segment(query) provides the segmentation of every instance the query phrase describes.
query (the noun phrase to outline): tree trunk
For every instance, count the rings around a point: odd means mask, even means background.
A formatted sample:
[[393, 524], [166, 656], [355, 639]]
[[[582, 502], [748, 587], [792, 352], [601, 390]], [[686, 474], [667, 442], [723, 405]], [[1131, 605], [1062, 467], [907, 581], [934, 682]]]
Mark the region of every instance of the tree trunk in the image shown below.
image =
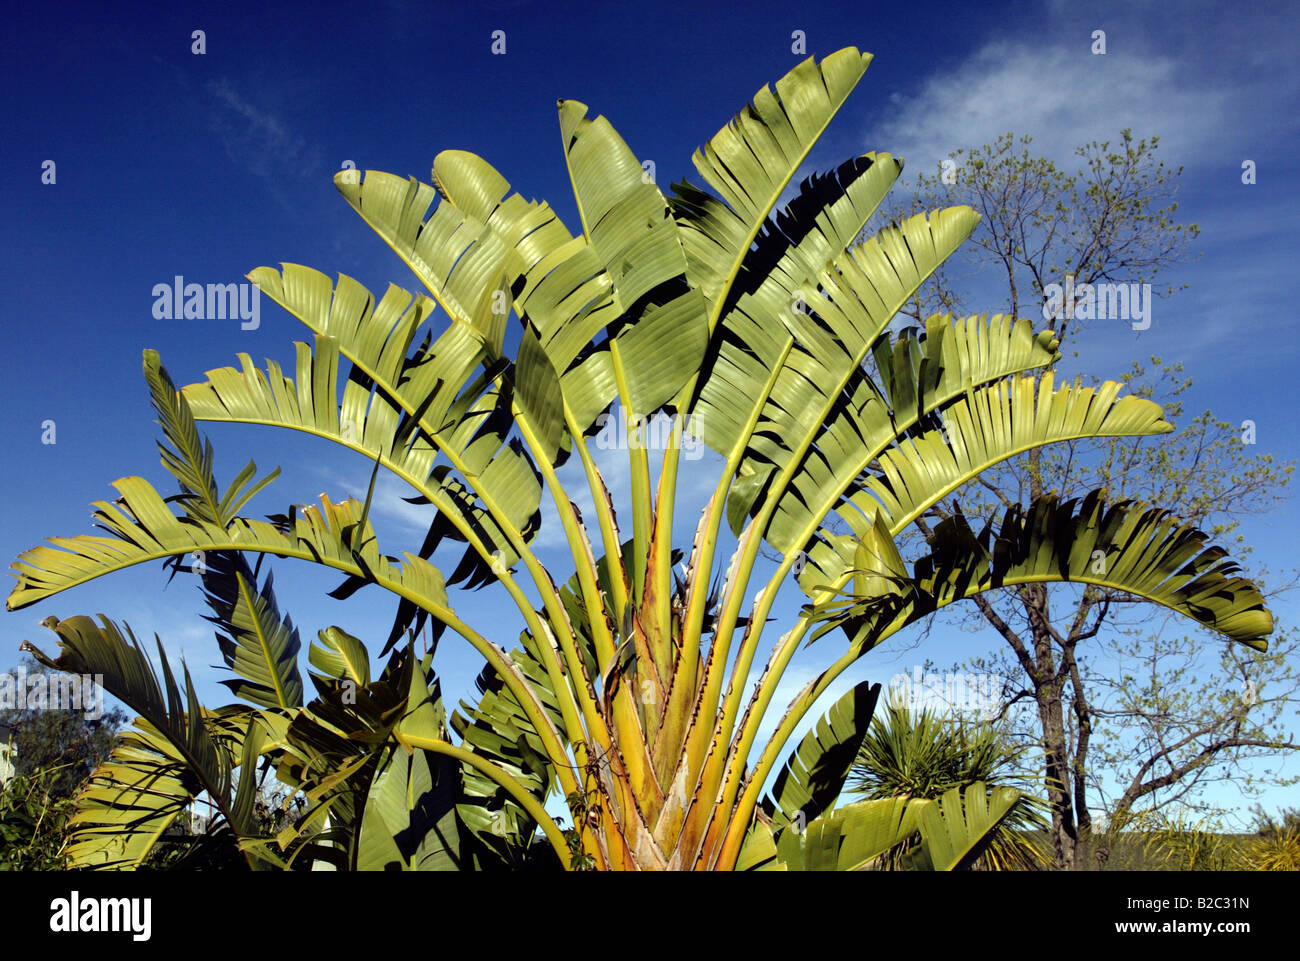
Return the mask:
[[1037, 688], [1036, 698], [1043, 739], [1045, 762], [1046, 789], [1052, 817], [1051, 829], [1054, 865], [1059, 870], [1072, 870], [1076, 867], [1077, 833], [1071, 796], [1071, 766], [1059, 695], [1053, 690], [1059, 685], [1050, 682]]

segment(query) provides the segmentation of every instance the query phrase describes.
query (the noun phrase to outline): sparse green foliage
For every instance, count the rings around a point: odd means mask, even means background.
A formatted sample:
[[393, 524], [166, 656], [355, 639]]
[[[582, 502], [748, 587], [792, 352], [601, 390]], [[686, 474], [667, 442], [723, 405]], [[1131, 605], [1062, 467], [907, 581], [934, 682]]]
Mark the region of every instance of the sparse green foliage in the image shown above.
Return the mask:
[[[1125, 128], [1117, 145], [1094, 141], [1076, 148], [1077, 164], [1069, 169], [1031, 151], [1032, 137], [1008, 132], [990, 144], [956, 150], [949, 156], [955, 165], [953, 184], [944, 183], [942, 175], [922, 171], [915, 177], [912, 199], [900, 210], [927, 209], [938, 203], [966, 203], [980, 214], [981, 226], [968, 245], [968, 259], [977, 265], [994, 266], [1005, 279], [1009, 312], [1014, 316], [1040, 316], [1046, 287], [1072, 274], [1076, 285], [1106, 282], [1150, 283], [1174, 265], [1187, 259], [1189, 245], [1201, 233], [1198, 224], [1178, 222], [1177, 183], [1183, 168], [1168, 168], [1158, 156], [1159, 138], [1137, 139]], [[949, 267], [914, 297], [908, 311], [919, 320], [936, 310], [962, 311], [965, 298]], [[1049, 326], [1063, 344], [1081, 323], [1072, 316], [1050, 319]], [[1173, 294], [1173, 287], [1165, 285], [1164, 295]]]

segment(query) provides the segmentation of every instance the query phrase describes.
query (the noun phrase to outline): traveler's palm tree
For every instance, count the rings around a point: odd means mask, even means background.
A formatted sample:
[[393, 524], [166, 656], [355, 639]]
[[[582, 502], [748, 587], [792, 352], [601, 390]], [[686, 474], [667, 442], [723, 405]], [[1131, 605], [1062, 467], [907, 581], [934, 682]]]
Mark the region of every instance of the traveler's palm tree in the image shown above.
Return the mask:
[[[335, 182], [345, 199], [412, 269], [429, 294], [390, 288], [377, 298], [355, 281], [293, 265], [253, 270], [251, 281], [314, 332], [290, 373], [247, 357], [178, 392], [152, 352], [144, 363], [166, 442], [160, 447], [182, 493], [167, 500], [141, 478], [123, 478], [95, 517], [108, 536], [58, 539], [19, 558], [13, 610], [113, 571], [161, 558], [200, 574], [240, 705], [208, 711], [163, 659], [156, 672], [141, 646], [109, 621], [49, 620], [61, 643], [60, 668], [95, 673], [142, 717], [80, 799], [71, 851], [79, 863], [129, 867], [143, 859], [171, 820], [200, 794], [218, 809], [217, 823], [255, 868], [331, 860], [343, 867], [567, 867], [704, 869], [866, 867], [921, 828], [928, 867], [962, 867], [1015, 803], [1016, 792], [971, 789], [940, 802], [879, 801], [834, 808], [880, 690], [863, 683], [835, 703], [777, 771], [789, 737], [839, 675], [873, 647], [941, 607], [993, 588], [1073, 580], [1128, 591], [1181, 612], [1237, 641], [1260, 647], [1272, 624], [1259, 593], [1203, 535], [1149, 505], [1041, 497], [978, 531], [950, 505], [913, 566], [903, 563], [895, 538], [992, 464], [1053, 441], [1169, 431], [1155, 403], [1054, 380], [1055, 340], [1010, 317], [931, 317], [923, 330], [890, 326], [901, 306], [974, 229], [977, 214], [959, 206], [887, 226], [865, 243], [854, 243], [902, 168], [890, 154], [867, 154], [805, 181], [783, 211], [774, 207], [872, 59], [852, 48], [800, 64], [721, 129], [692, 159], [709, 189], [682, 182], [666, 197], [607, 121], [572, 100], [558, 104], [563, 148], [582, 224], [575, 235], [546, 204], [524, 200], [486, 160], [453, 150], [435, 158], [432, 185], [377, 172], [341, 171]], [[251, 463], [222, 494], [194, 420], [272, 425], [316, 435], [368, 456], [434, 508], [428, 537], [415, 553], [388, 555], [376, 541], [367, 500], [300, 506], [262, 521], [238, 513], [262, 486]], [[365, 644], [337, 627], [320, 632], [309, 653], [316, 698], [305, 704], [297, 634], [253, 560], [268, 554], [312, 561], [347, 575], [334, 597], [377, 583], [400, 599], [377, 676]], [[657, 478], [643, 444], [630, 444], [631, 509], [617, 518], [589, 439], [614, 405], [633, 432], [656, 412], [675, 418]], [[479, 702], [447, 717], [428, 658], [415, 656], [410, 639], [427, 625], [460, 636], [485, 658]], [[456, 616], [447, 585], [502, 589], [520, 609], [526, 627], [514, 652]], [[251, 814], [259, 758], [308, 799], [308, 813], [278, 838], [259, 838]], [[674, 511], [684, 430], [725, 462], [699, 519]], [[800, 643], [831, 633], [829, 664], [790, 702], [766, 744], [757, 738]], [[557, 579], [537, 557], [542, 498], [552, 499], [573, 564]], [[808, 602], [773, 644], [769, 625], [780, 586], [794, 576]], [[581, 517], [556, 470], [575, 454], [591, 491], [595, 516]], [[574, 820], [563, 832], [543, 804], [558, 789]], [[764, 544], [780, 557], [770, 574], [758, 562]], [[725, 555], [723, 522], [737, 541]]]

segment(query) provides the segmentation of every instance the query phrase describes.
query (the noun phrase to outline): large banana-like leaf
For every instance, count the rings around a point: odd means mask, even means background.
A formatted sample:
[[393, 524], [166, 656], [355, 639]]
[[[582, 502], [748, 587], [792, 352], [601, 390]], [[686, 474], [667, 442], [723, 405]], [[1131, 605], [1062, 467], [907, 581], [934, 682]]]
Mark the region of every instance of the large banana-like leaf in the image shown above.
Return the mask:
[[229, 755], [217, 742], [203, 720], [207, 712], [199, 704], [187, 669], [184, 674], [185, 690], [183, 695], [159, 641], [157, 650], [162, 670], [161, 684], [145, 652], [128, 627], [126, 637], [115, 624], [102, 616], [99, 625], [89, 618], [78, 616], [61, 621], [50, 616], [41, 623], [58, 634], [61, 654], [53, 660], [28, 643], [25, 648], [42, 663], [54, 669], [85, 676], [101, 677], [104, 689], [130, 707], [170, 740], [212, 793], [223, 796], [230, 790], [232, 766]]
[[1248, 646], [1264, 651], [1274, 623], [1258, 587], [1238, 574], [1240, 568], [1221, 547], [1207, 545], [1208, 535], [1163, 510], [1132, 500], [1108, 505], [1101, 491], [1094, 491], [1080, 501], [1043, 496], [1026, 509], [1016, 506], [1006, 512], [995, 536], [992, 523], [977, 535], [960, 513], [937, 524], [930, 541], [930, 553], [916, 564], [912, 580], [883, 606], [878, 598], [854, 598], [813, 606], [814, 617], [831, 621], [814, 634], [819, 637], [832, 624], [841, 624], [857, 646], [870, 646], [938, 608], [989, 589], [1053, 581], [1079, 582], [1136, 595], [1167, 607]]
[[18, 570], [18, 583], [7, 600], [9, 610], [16, 610], [100, 576], [153, 560], [218, 551], [245, 551], [310, 560], [381, 585], [399, 595], [416, 601], [442, 619], [451, 616], [444, 581], [437, 569], [423, 559], [406, 553], [405, 564], [381, 554], [361, 504], [352, 499], [335, 505], [324, 496], [320, 506], [295, 507], [274, 523], [238, 518], [224, 528], [190, 519], [185, 524], [168, 509], [160, 495], [142, 478], [123, 478], [114, 485], [122, 495], [116, 504], [99, 501], [93, 518], [113, 537], [87, 536], [50, 539], [54, 547], [38, 546], [26, 551], [13, 566]]
[[[869, 154], [843, 164], [830, 175], [811, 177], [803, 183], [800, 194], [768, 223], [728, 293], [722, 323], [723, 329], [753, 335], [752, 316], [771, 322], [772, 344], [781, 344], [781, 328], [789, 325], [788, 315], [813, 309], [822, 302], [820, 274], [836, 257], [844, 256], [898, 176], [902, 164], [888, 155]], [[736, 355], [724, 342], [721, 348], [734, 364]], [[736, 305], [743, 296], [745, 303], [743, 310]]]
[[[561, 378], [564, 397], [577, 429], [585, 432], [619, 392], [620, 377], [627, 383], [625, 400], [634, 416], [648, 417], [675, 395], [699, 364], [707, 341], [706, 305], [698, 290], [684, 286], [685, 259], [663, 196], [604, 117], [588, 121], [585, 106], [572, 100], [561, 103], [562, 128], [574, 183], [588, 237], [573, 238], [545, 204], [525, 203], [484, 159], [463, 151], [445, 151], [435, 160], [435, 182], [452, 203], [486, 223], [519, 252], [524, 271], [515, 295], [515, 307], [537, 333], [538, 340]], [[610, 340], [592, 343], [602, 331], [609, 331]]]
[[922, 844], [914, 867], [921, 869], [950, 871], [966, 869], [995, 841], [998, 828], [1024, 800], [1021, 793], [1010, 787], [988, 788], [984, 783], [975, 783], [963, 790], [955, 788], [920, 809], [919, 822]]
[[[460, 868], [461, 846], [455, 806], [461, 794], [459, 766], [454, 759], [420, 750], [412, 751], [390, 740], [384, 746], [367, 794], [357, 842], [356, 869], [361, 870], [456, 870]], [[445, 738], [445, 714], [437, 681], [430, 685], [423, 666], [412, 657], [408, 674], [409, 684], [404, 713], [394, 727], [433, 738]]]
[[[208, 372], [208, 382], [185, 387], [185, 395], [199, 419], [271, 424], [323, 436], [372, 457], [391, 469], [439, 509], [428, 549], [446, 532], [460, 540], [476, 539], [452, 579], [475, 587], [493, 577], [486, 556], [496, 555], [507, 569], [519, 556], [512, 538], [527, 541], [537, 532], [541, 486], [534, 467], [519, 443], [508, 438], [511, 423], [509, 397], [492, 384], [504, 363], [484, 341], [493, 319], [491, 297], [482, 302], [474, 324], [454, 323], [435, 340], [410, 350], [412, 339], [434, 304], [392, 286], [377, 304], [368, 290], [344, 274], [336, 284], [325, 275], [306, 267], [284, 264], [283, 273], [263, 266], [249, 274], [259, 288], [317, 334], [315, 350], [299, 343], [296, 383], [270, 361], [265, 375], [241, 354], [242, 371], [226, 368]], [[525, 364], [520, 376], [524, 394], [547, 396], [537, 364]], [[340, 366], [343, 356], [353, 364], [346, 378]], [[547, 428], [553, 448], [558, 423]], [[471, 483], [471, 496], [459, 478]], [[436, 464], [441, 454], [450, 466]]]
[[1161, 407], [1148, 400], [1131, 396], [1120, 398], [1121, 385], [1108, 380], [1098, 388], [1064, 385], [1056, 389], [1051, 370], [1038, 377], [1020, 377], [985, 388], [944, 408], [944, 427], [901, 442], [880, 456], [880, 480], [874, 479], [867, 485], [887, 509], [892, 529], [911, 522], [938, 499], [979, 475], [992, 464], [1045, 443], [1089, 437], [1144, 436], [1170, 432], [1174, 428], [1162, 419]]
[[746, 836], [733, 870], [740, 871], [764, 871], [787, 870], [785, 863], [777, 858], [777, 850], [774, 829], [762, 816], [754, 819]]
[[819, 272], [836, 257], [844, 253], [863, 230], [902, 170], [902, 161], [886, 153], [868, 153], [845, 162], [827, 174], [815, 174], [804, 180], [796, 197], [765, 224], [730, 293], [732, 304], [743, 293], [751, 293], [760, 301], [775, 297], [775, 309], [790, 309], [794, 294], [801, 294], [804, 301], [811, 302]]
[[[969, 208], [959, 207], [917, 216], [838, 257], [817, 278], [827, 296], [808, 294], [809, 306], [818, 316], [791, 309], [791, 303], [742, 294], [727, 321], [734, 338], [726, 338], [692, 408], [692, 423], [699, 438], [727, 458], [742, 444], [746, 451], [738, 469], [742, 480], [756, 477], [731, 494], [744, 499], [738, 507], [728, 506], [734, 520], [749, 514], [765, 489], [764, 477], [785, 471], [787, 484], [798, 468], [813, 470], [818, 456], [841, 457], [847, 437], [826, 430], [835, 425], [836, 410], [846, 408], [842, 393], [855, 382], [868, 379], [860, 364], [900, 308], [918, 287], [970, 233], [978, 219]], [[753, 405], [761, 404], [762, 413], [755, 427], [750, 427]], [[771, 371], [779, 366], [774, 387], [764, 390]], [[825, 456], [813, 445], [820, 438], [829, 452]], [[766, 496], [779, 496], [784, 491], [771, 490]], [[851, 409], [859, 410], [866, 396]]]
[[[874, 470], [862, 473], [876, 438], [822, 476], [797, 483], [772, 524], [772, 540], [789, 550], [817, 523], [816, 514], [832, 502], [838, 491], [846, 491], [837, 514], [861, 537], [880, 515], [895, 536], [945, 497], [1004, 459], [1049, 443], [1102, 436], [1148, 436], [1171, 431], [1158, 405], [1140, 397], [1118, 397], [1122, 385], [1109, 381], [1094, 389], [1068, 384], [1057, 387], [1051, 370], [1040, 375], [1014, 377], [966, 392], [944, 406], [940, 425], [916, 432], [872, 453]], [[802, 572], [801, 583], [806, 587], [831, 580], [841, 572], [836, 559], [843, 556], [821, 543], [808, 550], [810, 563]]]
[[[971, 396], [972, 392], [1011, 376], [1044, 367], [1057, 358], [1056, 341], [1048, 331], [1035, 335], [1029, 322], [998, 315], [991, 318], [972, 316], [953, 323], [949, 315], [935, 315], [928, 319], [924, 333], [907, 330], [896, 339], [881, 338], [872, 350], [880, 384], [865, 376], [854, 378], [844, 401], [837, 406], [816, 442], [817, 457], [810, 456], [780, 505], [770, 535], [783, 545], [811, 532], [812, 522], [844, 503], [838, 499], [847, 491], [856, 490], [862, 473], [890, 446], [931, 427], [936, 412]], [[861, 516], [860, 509], [840, 510], [846, 517]]]
[[[744, 258], [743, 269], [728, 292], [721, 326], [741, 337], [748, 346], [757, 335], [770, 354], [780, 355], [787, 315], [819, 303], [820, 273], [833, 259], [846, 253], [896, 179], [903, 165], [887, 154], [869, 154], [844, 163], [830, 175], [814, 175], [803, 182], [799, 196], [767, 223], [753, 250]], [[724, 340], [720, 345], [720, 370], [726, 371], [747, 360]], [[770, 331], [763, 338], [751, 318], [756, 316], [770, 322]], [[747, 416], [741, 411], [737, 423], [744, 424]], [[743, 296], [744, 309], [736, 305]], [[764, 382], [760, 375], [754, 383]]]
[[722, 195], [727, 206], [686, 182], [675, 187], [674, 213], [689, 263], [688, 277], [712, 302], [729, 286], [768, 215], [814, 145], [865, 72], [873, 57], [851, 47], [833, 53], [819, 63], [810, 57], [777, 81], [775, 93], [766, 84], [734, 119], [693, 155], [693, 162], [704, 180]]
[[806, 824], [817, 818], [840, 794], [871, 722], [882, 685], [862, 682], [841, 697], [809, 732], [792, 753], [774, 783], [771, 797], [764, 806], [767, 816], [776, 818], [778, 829], [786, 823]]
[[512, 287], [514, 307], [533, 330], [557, 373], [564, 378], [566, 396], [579, 406], [574, 409], [581, 429], [585, 430], [617, 393], [607, 350], [591, 362], [570, 367], [597, 333], [618, 322], [627, 310], [599, 254], [585, 235], [574, 237], [547, 204], [524, 200], [519, 194], [509, 194], [510, 183], [484, 159], [465, 151], [453, 150], [440, 153], [435, 159], [433, 174], [437, 188], [460, 215], [485, 224], [489, 232], [518, 256], [512, 263], [517, 271]]
[[[448, 205], [472, 222], [484, 224], [491, 235], [514, 253], [517, 259], [505, 262], [516, 269], [511, 287], [516, 311], [534, 330], [557, 372], [563, 375], [594, 334], [622, 316], [625, 309], [598, 255], [585, 236], [574, 237], [546, 202], [526, 201], [517, 193], [511, 194], [509, 182], [485, 160], [468, 151], [446, 150], [434, 159], [433, 180]], [[606, 407], [614, 394], [611, 390], [603, 393]]]
[[[377, 171], [367, 171], [363, 176], [345, 171], [335, 176], [335, 184], [346, 200], [393, 249], [406, 262], [453, 319], [468, 324], [479, 308], [484, 291], [495, 291], [503, 274], [514, 277], [520, 272], [512, 249], [474, 217], [469, 217], [449, 203], [434, 203], [437, 196], [435, 189], [412, 178], [403, 178]], [[491, 325], [494, 331], [504, 332], [505, 314], [497, 314]], [[500, 340], [494, 335], [491, 339], [499, 352]]]
[[852, 871], [879, 867], [883, 858], [911, 838], [917, 830], [922, 806], [931, 803], [905, 797], [858, 802], [826, 813], [808, 824], [804, 832], [784, 831], [779, 835], [776, 856], [790, 870], [817, 871]]
[[673, 290], [661, 292], [669, 298], [685, 290], [686, 259], [665, 199], [653, 179], [645, 176], [642, 165], [606, 118], [587, 119], [587, 105], [571, 99], [559, 103], [561, 137], [584, 232], [626, 310], [662, 285], [676, 282]]
[[[77, 866], [120, 869], [138, 866], [154, 847], [165, 829], [203, 793], [223, 817], [234, 839], [251, 839], [257, 836], [252, 816], [253, 776], [246, 774], [235, 785], [234, 772], [243, 763], [252, 764], [259, 741], [251, 731], [258, 723], [256, 713], [239, 707], [214, 714], [200, 705], [187, 669], [182, 690], [158, 641], [161, 682], [143, 648], [127, 627], [126, 637], [115, 624], [102, 616], [99, 623], [80, 616], [60, 621], [50, 616], [41, 623], [58, 634], [61, 654], [53, 660], [29, 643], [22, 645], [42, 663], [57, 670], [96, 678], [105, 690], [139, 713], [138, 731], [126, 734], [80, 795], [73, 819], [70, 851]], [[244, 751], [252, 739], [253, 757]], [[247, 854], [253, 864], [257, 859], [250, 849]]]
[[[788, 830], [778, 835], [775, 858], [788, 870], [843, 871], [887, 868], [893, 856], [899, 856], [899, 864], [912, 870], [965, 870], [996, 838], [998, 828], [1024, 799], [1018, 791], [1007, 787], [989, 788], [981, 782], [965, 788], [953, 788], [936, 801], [903, 797], [856, 802], [829, 812], [809, 824], [802, 834]], [[755, 843], [751, 861], [762, 848]], [[919, 835], [919, 847], [911, 843]]]
[[363, 642], [337, 627], [331, 627], [319, 632], [317, 641], [312, 642], [309, 652], [309, 662], [330, 677], [341, 680], [349, 680], [363, 688], [370, 683], [370, 671], [369, 654]]
[[74, 812], [69, 821], [67, 853], [70, 867], [93, 869], [138, 869], [173, 823], [187, 818], [190, 807], [202, 792], [202, 785], [165, 738], [143, 720], [136, 720], [137, 729], [121, 733], [108, 759], [94, 770], [75, 798]]
[[[609, 356], [616, 383], [624, 383], [629, 416], [648, 417], [677, 393], [698, 367], [707, 339], [707, 305], [700, 291], [686, 284], [687, 263], [679, 232], [662, 193], [604, 116], [589, 121], [585, 104], [566, 100], [560, 104], [561, 131], [572, 180], [586, 234], [625, 311], [623, 321], [631, 326], [617, 338], [618, 349]], [[589, 339], [599, 331], [590, 325], [581, 332]]]
[[[493, 231], [444, 201], [429, 209], [436, 196], [435, 189], [413, 179], [404, 181], [391, 175], [371, 171], [362, 180], [344, 175], [335, 180], [344, 197], [413, 269], [454, 320], [473, 329], [481, 337], [491, 359], [500, 355], [511, 298], [511, 281], [521, 275], [523, 267], [518, 254]], [[571, 355], [541, 357], [551, 353], [548, 349], [521, 356], [514, 373], [517, 400], [539, 442], [538, 455], [556, 464], [563, 441], [561, 426], [552, 409], [553, 382], [567, 368]], [[590, 339], [578, 337], [573, 354]], [[541, 409], [533, 405], [539, 398], [547, 402]], [[565, 288], [562, 293], [567, 297], [574, 288]]]
[[462, 865], [460, 828], [456, 813], [456, 800], [459, 788], [459, 766], [454, 759], [421, 751], [409, 752], [394, 743], [384, 748], [367, 796], [357, 853], [356, 870], [461, 870], [475, 865]]

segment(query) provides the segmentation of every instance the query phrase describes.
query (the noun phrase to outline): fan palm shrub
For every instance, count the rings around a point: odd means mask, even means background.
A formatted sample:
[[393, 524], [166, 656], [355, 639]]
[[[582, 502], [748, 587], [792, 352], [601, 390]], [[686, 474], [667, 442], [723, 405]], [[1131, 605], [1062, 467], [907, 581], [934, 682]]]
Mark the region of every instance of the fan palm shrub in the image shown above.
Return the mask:
[[[1002, 732], [991, 723], [941, 715], [927, 707], [914, 712], [904, 703], [891, 700], [875, 715], [860, 747], [844, 789], [872, 799], [907, 798], [938, 799], [954, 789], [966, 789], [976, 784], [1021, 790], [1025, 785], [1015, 772], [1021, 750], [1009, 743]], [[1048, 826], [1041, 812], [1042, 800], [1023, 793], [1012, 811], [987, 840], [976, 863], [986, 869], [1042, 867], [1045, 855], [1033, 834]], [[905, 863], [906, 850], [898, 850], [894, 863]]]
[[[17, 610], [127, 566], [161, 560], [201, 576], [239, 705], [203, 708], [189, 679], [108, 619], [47, 620], [61, 643], [58, 667], [95, 673], [141, 717], [80, 798], [71, 853], [78, 864], [137, 864], [163, 825], [199, 793], [213, 805], [219, 827], [254, 868], [329, 859], [344, 867], [588, 867], [637, 870], [863, 866], [923, 825], [932, 867], [959, 866], [1014, 803], [1014, 794], [968, 790], [955, 801], [834, 807], [880, 691], [865, 681], [836, 702], [781, 765], [788, 740], [836, 679], [870, 649], [942, 607], [989, 589], [1072, 580], [1124, 590], [1179, 611], [1239, 642], [1261, 647], [1273, 624], [1257, 589], [1201, 534], [1151, 505], [1041, 496], [982, 526], [950, 508], [913, 564], [904, 563], [895, 539], [988, 466], [1055, 440], [1168, 432], [1157, 405], [1102, 385], [1057, 382], [1055, 339], [1010, 316], [931, 317], [921, 330], [892, 323], [906, 300], [971, 233], [978, 215], [959, 206], [885, 225], [866, 243], [854, 242], [900, 173], [900, 159], [872, 152], [805, 180], [782, 211], [775, 206], [872, 59], [851, 47], [799, 65], [756, 97], [692, 157], [704, 186], [682, 181], [666, 196], [606, 119], [573, 100], [559, 102], [561, 142], [582, 223], [574, 234], [547, 204], [524, 199], [487, 160], [457, 149], [436, 156], [431, 184], [386, 173], [343, 171], [334, 179], [342, 196], [414, 272], [428, 294], [391, 286], [379, 297], [354, 280], [291, 264], [254, 269], [249, 279], [311, 331], [291, 370], [245, 356], [178, 391], [152, 352], [144, 364], [163, 434], [162, 458], [181, 490], [167, 499], [139, 476], [116, 481], [118, 499], [96, 504], [102, 535], [61, 538], [22, 554], [7, 607]], [[266, 482], [252, 464], [222, 493], [195, 421], [259, 424], [308, 433], [365, 455], [433, 508], [426, 542], [399, 556], [381, 549], [369, 518], [371, 497], [296, 506], [262, 521], [239, 513]], [[393, 631], [370, 645], [334, 626], [309, 645], [311, 700], [299, 669], [300, 635], [275, 603], [265, 555], [306, 560], [345, 575], [334, 597], [377, 584], [398, 599]], [[428, 656], [417, 656], [409, 639], [427, 624], [461, 638], [485, 659], [478, 702], [447, 712]], [[525, 627], [513, 651], [457, 616], [449, 589], [493, 586], [518, 607]], [[311, 804], [292, 828], [268, 838], [257, 833], [253, 768], [268, 764]], [[631, 503], [617, 516], [589, 439], [613, 410], [628, 431]], [[678, 517], [676, 495], [686, 432], [716, 451], [722, 466], [699, 518]], [[824, 669], [788, 705], [766, 743], [758, 735], [796, 650], [831, 633]], [[537, 556], [542, 498], [552, 500], [572, 565], [550, 570]], [[807, 602], [773, 643], [770, 627], [780, 587], [795, 581]], [[641, 431], [657, 412], [673, 418], [660, 470], [653, 476]], [[556, 470], [575, 456], [595, 514], [581, 517]], [[563, 797], [571, 815], [566, 831], [544, 808], [546, 797]], [[779, 556], [772, 570], [758, 563], [763, 544]]]

